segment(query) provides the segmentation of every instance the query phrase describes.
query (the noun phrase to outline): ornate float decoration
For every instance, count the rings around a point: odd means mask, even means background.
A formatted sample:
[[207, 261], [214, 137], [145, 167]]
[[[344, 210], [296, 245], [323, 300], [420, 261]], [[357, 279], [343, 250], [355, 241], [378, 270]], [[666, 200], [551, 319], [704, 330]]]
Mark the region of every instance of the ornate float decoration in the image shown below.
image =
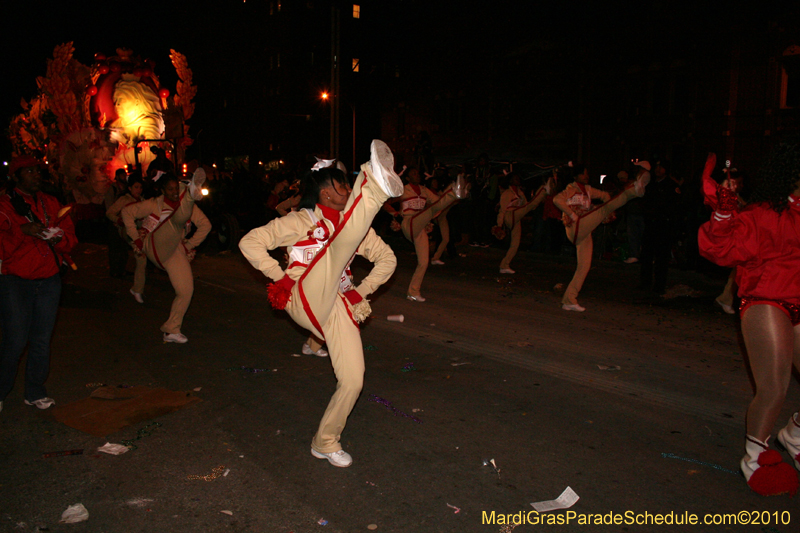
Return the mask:
[[61, 181], [66, 191], [72, 191], [79, 203], [95, 201], [104, 194], [116, 169], [139, 164], [144, 172], [155, 157], [148, 148], [152, 144], [161, 145], [165, 135], [165, 116], [174, 111], [182, 122], [170, 131], [170, 140], [176, 143], [179, 156], [191, 142], [185, 122], [193, 114], [196, 91], [185, 56], [171, 49], [170, 57], [179, 77], [175, 96], [170, 98], [170, 90], [163, 86], [154, 71], [155, 62], [135, 56], [131, 50], [122, 48], [116, 50], [116, 55], [108, 57], [97, 53], [93, 65], [87, 66], [73, 58], [73, 42], [55, 46], [53, 58], [48, 60], [46, 76], [37, 78], [39, 94], [29, 101], [22, 100], [23, 113], [11, 119], [9, 134], [15, 154], [29, 154], [46, 158], [50, 169]]

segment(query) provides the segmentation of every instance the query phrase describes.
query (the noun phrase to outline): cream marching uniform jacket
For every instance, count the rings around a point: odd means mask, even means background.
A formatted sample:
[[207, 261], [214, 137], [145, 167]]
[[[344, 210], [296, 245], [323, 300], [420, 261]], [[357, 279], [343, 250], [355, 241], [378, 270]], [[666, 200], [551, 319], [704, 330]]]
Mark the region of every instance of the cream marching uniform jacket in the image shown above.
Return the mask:
[[583, 185], [573, 182], [568, 185], [564, 190], [553, 198], [553, 203], [563, 211], [562, 220], [567, 224], [570, 218], [567, 213], [571, 210], [579, 217], [592, 210], [592, 200], [599, 199], [605, 203], [611, 199], [610, 195], [606, 192], [595, 189], [588, 185]]
[[[317, 254], [326, 244], [335, 229], [335, 223], [323, 215], [323, 211], [318, 204], [314, 210], [307, 209], [291, 212], [285, 216], [274, 220], [262, 227], [252, 230], [240, 243], [240, 249], [252, 265], [273, 281], [278, 281], [286, 275], [295, 282], [299, 279]], [[375, 264], [370, 272], [355, 289], [364, 299], [390, 278], [396, 268], [396, 258], [390, 247], [370, 228], [355, 253]], [[290, 262], [285, 271], [281, 269], [279, 262], [270, 256], [267, 251], [286, 246]], [[340, 278], [340, 293], [353, 289], [352, 278], [348, 263]], [[330, 217], [339, 217], [340, 212], [326, 208]]]
[[511, 186], [502, 193], [500, 200], [500, 207], [497, 220], [497, 226], [503, 226], [506, 212], [516, 208], [521, 207], [527, 203], [527, 199], [523, 191], [519, 190], [517, 186]]
[[404, 186], [404, 190], [402, 196], [398, 199], [401, 203], [401, 214], [404, 216], [411, 216], [423, 210], [430, 203], [434, 203], [440, 198], [426, 187], [421, 185], [414, 185], [409, 183]]
[[[122, 211], [127, 235], [134, 241], [140, 238], [136, 221], [141, 220], [140, 226], [147, 231], [148, 235], [160, 227], [162, 231], [169, 229], [165, 223], [173, 212], [173, 208], [166, 204], [163, 195], [134, 204], [126, 206]], [[184, 244], [188, 251], [192, 250], [201, 244], [207, 236], [211, 229], [211, 223], [198, 206], [194, 204], [190, 220], [183, 227], [182, 239], [189, 233], [192, 222], [198, 228], [191, 239], [187, 240]], [[159, 250], [159, 254], [171, 252], [168, 250]]]
[[[117, 199], [108, 209], [106, 213], [107, 218], [117, 225], [121, 230], [121, 236], [125, 237], [127, 232], [124, 228], [124, 223], [121, 216], [121, 210], [129, 205], [138, 203], [143, 200], [136, 200], [130, 193], [126, 193], [126, 194]], [[141, 225], [141, 221], [137, 221], [138, 223], [137, 227]]]

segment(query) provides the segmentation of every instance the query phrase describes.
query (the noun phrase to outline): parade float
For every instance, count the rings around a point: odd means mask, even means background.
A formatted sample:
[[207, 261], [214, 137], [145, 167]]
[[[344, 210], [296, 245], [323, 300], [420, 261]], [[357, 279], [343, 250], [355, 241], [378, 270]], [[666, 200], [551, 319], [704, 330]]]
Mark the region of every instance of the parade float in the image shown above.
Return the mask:
[[39, 94], [30, 100], [21, 99], [23, 112], [12, 119], [8, 130], [14, 155], [27, 154], [43, 158], [47, 163], [50, 174], [62, 189], [68, 202], [80, 204], [101, 204], [116, 170], [123, 167], [129, 172], [138, 169], [144, 174], [155, 156], [150, 148], [157, 145], [170, 155], [174, 164], [182, 162], [184, 149], [192, 143], [186, 122], [193, 114], [196, 88], [192, 83], [192, 73], [184, 56], [174, 50], [170, 50], [170, 58], [179, 79], [173, 95], [161, 82], [154, 71], [155, 61], [134, 56], [131, 50], [121, 48], [111, 57], [96, 53], [92, 66], [86, 66], [73, 57], [73, 42], [55, 47], [53, 58], [48, 60], [46, 75], [37, 78]]

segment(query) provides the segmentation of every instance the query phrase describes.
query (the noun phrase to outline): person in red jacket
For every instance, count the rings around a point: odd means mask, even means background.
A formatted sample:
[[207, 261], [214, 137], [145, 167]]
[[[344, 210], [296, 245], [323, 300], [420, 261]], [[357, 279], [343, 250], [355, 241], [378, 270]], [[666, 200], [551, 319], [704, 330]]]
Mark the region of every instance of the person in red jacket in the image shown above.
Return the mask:
[[63, 254], [67, 254], [77, 242], [71, 219], [63, 214], [61, 206], [55, 198], [40, 191], [42, 180], [40, 173], [40, 162], [29, 156], [20, 156], [13, 159], [9, 167], [10, 180], [4, 194], [0, 195], [0, 328], [2, 335], [0, 346], [0, 408], [13, 387], [21, 356], [27, 344], [28, 350], [25, 374], [24, 403], [45, 410], [55, 403], [47, 394], [44, 384], [49, 373], [50, 343], [58, 308], [61, 290], [60, 270]]
[[[760, 183], [753, 196], [753, 203], [740, 211], [737, 196], [726, 179], [719, 188], [710, 177], [716, 162], [715, 154], [709, 154], [703, 177], [703, 188], [707, 201], [715, 210], [712, 218], [699, 229], [698, 242], [701, 255], [721, 266], [736, 267], [736, 281], [739, 285], [741, 328], [755, 384], [755, 395], [747, 411], [745, 453], [740, 465], [749, 486], [760, 495], [795, 494], [798, 488], [798, 474], [783, 460], [778, 452], [769, 448], [769, 441], [773, 428], [782, 409], [792, 374], [792, 364], [800, 371], [800, 147], [791, 145], [780, 145], [773, 153], [762, 170]], [[800, 469], [800, 416], [796, 411], [778, 435], [778, 442], [790, 452], [795, 468]]]

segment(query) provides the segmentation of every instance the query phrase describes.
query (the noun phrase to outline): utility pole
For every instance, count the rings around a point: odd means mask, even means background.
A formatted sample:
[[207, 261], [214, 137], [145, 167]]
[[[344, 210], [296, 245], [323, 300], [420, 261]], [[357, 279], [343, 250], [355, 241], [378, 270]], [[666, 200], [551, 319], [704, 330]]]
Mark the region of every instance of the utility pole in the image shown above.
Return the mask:
[[339, 111], [340, 81], [340, 10], [336, 5], [332, 5], [331, 10], [331, 88], [330, 133], [330, 152], [329, 157], [339, 159]]

